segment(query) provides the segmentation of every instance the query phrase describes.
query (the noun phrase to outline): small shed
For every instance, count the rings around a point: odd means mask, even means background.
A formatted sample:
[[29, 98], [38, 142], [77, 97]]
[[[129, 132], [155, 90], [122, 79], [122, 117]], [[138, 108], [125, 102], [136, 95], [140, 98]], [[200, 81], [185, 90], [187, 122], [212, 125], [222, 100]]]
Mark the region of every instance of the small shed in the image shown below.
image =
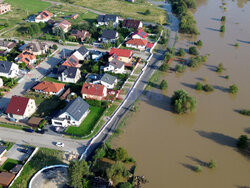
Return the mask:
[[5, 186], [3, 187], [8, 187], [9, 185], [15, 177], [15, 175], [11, 173], [5, 172], [1, 172], [0, 175], [0, 185]]
[[75, 13], [77, 14], [73, 14], [71, 17], [71, 19], [77, 19], [79, 16], [79, 14]]
[[24, 165], [18, 164], [17, 164], [13, 167], [15, 168], [13, 168], [9, 171], [14, 174], [16, 174], [20, 171], [23, 166]]
[[43, 120], [43, 118], [36, 117], [32, 117], [28, 120], [27, 124], [32, 127], [37, 128], [38, 128], [40, 124]]

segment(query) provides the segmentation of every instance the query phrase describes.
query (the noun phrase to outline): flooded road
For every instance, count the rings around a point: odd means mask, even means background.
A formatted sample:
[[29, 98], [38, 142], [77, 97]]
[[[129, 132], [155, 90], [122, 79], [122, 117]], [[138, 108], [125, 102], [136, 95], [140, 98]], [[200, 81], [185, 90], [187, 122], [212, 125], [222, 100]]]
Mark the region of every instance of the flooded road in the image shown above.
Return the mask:
[[[200, 50], [201, 54], [210, 54], [208, 61], [197, 70], [192, 70], [188, 68], [184, 74], [169, 73], [162, 75], [162, 79], [166, 79], [168, 83], [168, 90], [163, 92], [156, 88], [150, 91], [149, 95], [139, 102], [139, 109], [129, 121], [124, 129], [124, 133], [112, 140], [112, 144], [116, 146], [122, 146], [126, 148], [131, 156], [135, 158], [138, 164], [137, 174], [146, 176], [150, 182], [143, 187], [150, 188], [178, 188], [182, 187], [189, 188], [241, 188], [250, 187], [250, 159], [239, 153], [235, 146], [236, 140], [241, 134], [246, 134], [250, 137], [250, 118], [238, 114], [237, 110], [245, 108], [250, 108], [250, 44], [250, 2], [244, 1], [223, 1], [226, 3], [227, 11], [221, 8], [222, 2], [214, 0], [201, 0], [194, 14], [200, 34], [196, 39], [180, 37], [176, 47], [183, 47], [186, 49], [195, 41], [200, 38], [203, 42], [203, 46]], [[184, 115], [177, 115], [172, 112], [169, 102], [174, 91], [183, 88], [196, 98], [197, 102], [197, 108], [195, 113]], [[215, 91], [211, 93], [199, 92], [194, 90], [194, 86], [197, 81], [214, 85]], [[220, 19], [224, 14], [226, 17], [226, 31], [223, 35], [218, 31], [221, 25]], [[239, 88], [238, 95], [233, 95], [228, 93], [228, 87], [235, 83]], [[216, 169], [210, 169], [205, 166], [211, 159], [215, 160], [217, 165]], [[217, 65], [222, 62], [226, 70], [219, 74], [215, 72]], [[202, 165], [202, 172], [198, 173], [194, 172], [193, 169], [195, 165]], [[232, 45], [236, 43], [240, 44], [238, 48]], [[228, 80], [223, 77], [226, 75], [230, 75]]]

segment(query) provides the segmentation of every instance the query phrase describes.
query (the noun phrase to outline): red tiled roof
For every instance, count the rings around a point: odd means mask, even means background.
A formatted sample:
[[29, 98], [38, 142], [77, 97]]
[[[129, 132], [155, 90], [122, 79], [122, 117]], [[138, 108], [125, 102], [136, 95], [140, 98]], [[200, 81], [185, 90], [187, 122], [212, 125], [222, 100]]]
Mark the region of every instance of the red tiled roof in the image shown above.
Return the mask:
[[53, 14], [50, 12], [46, 10], [43, 11], [39, 14], [43, 17], [41, 18], [51, 17]]
[[109, 55], [113, 56], [113, 55], [125, 57], [130, 57], [132, 53], [132, 50], [125, 49], [111, 48], [110, 53], [109, 51]]
[[138, 35], [144, 39], [148, 36], [148, 33], [147, 33], [141, 29], [137, 31], [132, 35], [135, 36], [133, 35]]
[[36, 55], [35, 55], [31, 52], [27, 50], [23, 51], [20, 55], [19, 53], [18, 58], [20, 58], [19, 61], [23, 62], [28, 65], [29, 65], [30, 61], [36, 59]]
[[73, 55], [72, 55], [61, 65], [66, 66], [73, 67], [77, 67], [79, 63], [79, 60]]
[[94, 84], [84, 83], [82, 88], [81, 93], [84, 94], [96, 96], [100, 96], [103, 97], [103, 93], [105, 86], [97, 84]]
[[19, 96], [12, 96], [11, 100], [10, 101], [6, 110], [6, 113], [20, 115], [24, 115], [27, 105], [30, 99], [28, 98], [23, 97]]
[[128, 41], [127, 40], [126, 44], [131, 44], [137, 46], [146, 46], [148, 43], [149, 42], [145, 39], [132, 39]]
[[147, 48], [152, 48], [154, 45], [154, 43], [148, 43], [146, 47]]
[[42, 92], [51, 93], [49, 92], [57, 93], [66, 86], [64, 85], [66, 84], [58, 83], [50, 82], [46, 81], [42, 81], [44, 82], [41, 82], [32, 88], [35, 90], [44, 91]]

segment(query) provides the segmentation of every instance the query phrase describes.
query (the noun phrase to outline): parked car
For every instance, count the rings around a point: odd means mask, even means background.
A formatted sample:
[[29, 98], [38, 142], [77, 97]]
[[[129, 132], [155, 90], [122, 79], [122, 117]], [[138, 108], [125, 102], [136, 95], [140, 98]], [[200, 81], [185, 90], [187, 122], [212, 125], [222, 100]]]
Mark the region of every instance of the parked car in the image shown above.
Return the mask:
[[29, 149], [25, 148], [21, 148], [19, 151], [23, 153], [26, 153], [26, 155], [29, 151]]
[[18, 122], [18, 120], [14, 118], [9, 118], [10, 121], [14, 122]]
[[39, 129], [35, 131], [40, 134], [44, 134], [45, 132], [45, 130], [43, 129]]
[[32, 133], [34, 132], [34, 130], [30, 128], [25, 128], [24, 131]]
[[56, 142], [56, 146], [59, 147], [64, 147], [64, 143], [60, 142]]

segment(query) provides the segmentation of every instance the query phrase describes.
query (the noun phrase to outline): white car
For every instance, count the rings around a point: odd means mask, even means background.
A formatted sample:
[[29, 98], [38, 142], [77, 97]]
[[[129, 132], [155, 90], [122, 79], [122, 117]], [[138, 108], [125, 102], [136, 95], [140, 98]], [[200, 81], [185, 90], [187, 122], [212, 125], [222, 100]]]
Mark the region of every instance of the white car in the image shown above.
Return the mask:
[[58, 142], [57, 141], [56, 146], [60, 147], [64, 147], [64, 143], [60, 142]]

